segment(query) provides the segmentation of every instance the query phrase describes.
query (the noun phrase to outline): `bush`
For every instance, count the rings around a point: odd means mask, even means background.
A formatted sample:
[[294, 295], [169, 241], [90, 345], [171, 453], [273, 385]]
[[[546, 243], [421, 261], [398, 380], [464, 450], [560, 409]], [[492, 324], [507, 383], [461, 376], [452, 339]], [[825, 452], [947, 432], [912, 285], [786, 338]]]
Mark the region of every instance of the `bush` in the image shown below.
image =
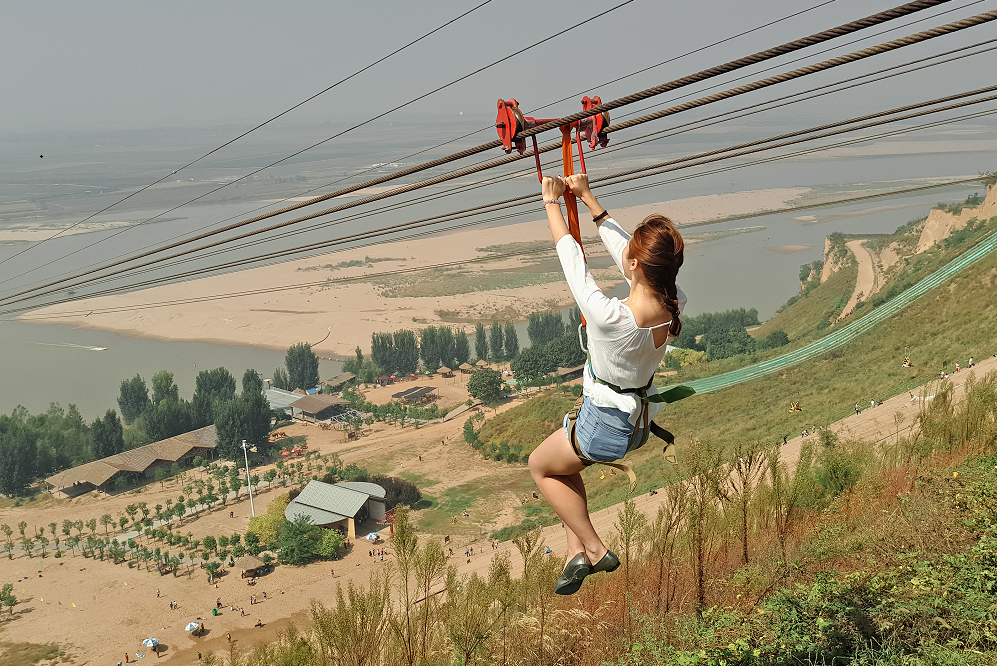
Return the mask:
[[371, 482], [379, 485], [385, 490], [386, 500], [386, 509], [389, 510], [400, 504], [406, 505], [411, 507], [417, 503], [422, 499], [421, 493], [414, 484], [398, 477], [380, 476], [371, 477]]

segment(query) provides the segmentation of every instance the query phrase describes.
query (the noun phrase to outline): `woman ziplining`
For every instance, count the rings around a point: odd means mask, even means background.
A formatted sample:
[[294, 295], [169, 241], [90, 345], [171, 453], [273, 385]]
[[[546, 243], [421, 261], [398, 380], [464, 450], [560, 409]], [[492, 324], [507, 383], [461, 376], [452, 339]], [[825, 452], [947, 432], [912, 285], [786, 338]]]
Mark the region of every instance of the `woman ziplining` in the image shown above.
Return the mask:
[[[596, 533], [588, 513], [586, 491], [580, 472], [595, 462], [623, 469], [631, 478], [631, 492], [635, 484], [633, 473], [621, 460], [625, 454], [643, 445], [652, 431], [671, 444], [674, 438], [651, 421], [661, 404], [689, 395], [678, 389], [663, 395], [652, 385], [653, 376], [666, 351], [666, 344], [681, 332], [680, 314], [687, 299], [674, 280], [683, 262], [684, 241], [669, 219], [659, 214], [649, 215], [629, 236], [601, 206], [589, 188], [587, 174], [542, 179], [542, 193], [552, 236], [569, 287], [586, 322], [588, 339], [582, 398], [564, 420], [564, 426], [547, 437], [529, 457], [529, 468], [539, 490], [564, 523], [567, 543], [567, 564], [555, 587], [556, 594], [574, 594], [588, 574], [615, 570], [621, 564]], [[606, 248], [631, 287], [627, 299], [608, 298], [596, 284], [588, 268], [580, 243], [572, 236], [559, 204], [566, 189], [585, 202]]]

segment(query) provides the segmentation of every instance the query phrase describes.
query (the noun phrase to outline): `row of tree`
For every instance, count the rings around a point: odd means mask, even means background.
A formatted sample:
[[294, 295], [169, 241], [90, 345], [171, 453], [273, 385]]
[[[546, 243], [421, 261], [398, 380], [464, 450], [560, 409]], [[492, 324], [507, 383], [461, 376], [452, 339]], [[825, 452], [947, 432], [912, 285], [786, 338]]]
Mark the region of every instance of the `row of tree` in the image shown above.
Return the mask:
[[[344, 363], [344, 371], [356, 374], [360, 382], [372, 382], [383, 373], [405, 375], [417, 371], [421, 359], [423, 367], [432, 371], [444, 366], [454, 368], [471, 360], [471, 354], [468, 336], [463, 330], [444, 326], [429, 326], [416, 333], [407, 329], [389, 333], [373, 333], [371, 345], [371, 358], [366, 360], [358, 347], [355, 356]], [[520, 344], [517, 330], [512, 322], [501, 323], [496, 321], [488, 328], [479, 322], [475, 328], [474, 352], [477, 358], [495, 361], [513, 360], [520, 355]], [[565, 337], [568, 330], [574, 331], [581, 322], [577, 307], [570, 314], [570, 324], [566, 325], [559, 312], [543, 312], [530, 314], [527, 331], [532, 347], [542, 347], [554, 341]]]
[[756, 351], [781, 347], [789, 343], [788, 335], [782, 330], [774, 331], [764, 338], [757, 339], [748, 334], [747, 327], [759, 325], [758, 312], [755, 308], [747, 309], [739, 308], [720, 312], [706, 313], [693, 317], [682, 317], [682, 331], [672, 344], [677, 347], [705, 352], [709, 361], [718, 360], [742, 354], [750, 354]]

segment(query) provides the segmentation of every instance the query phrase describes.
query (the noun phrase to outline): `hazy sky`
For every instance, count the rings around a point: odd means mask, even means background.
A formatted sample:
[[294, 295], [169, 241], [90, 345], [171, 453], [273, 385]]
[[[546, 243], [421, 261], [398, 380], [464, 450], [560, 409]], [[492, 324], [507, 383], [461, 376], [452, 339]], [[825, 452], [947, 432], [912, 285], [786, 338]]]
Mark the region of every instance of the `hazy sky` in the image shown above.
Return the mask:
[[[265, 119], [471, 7], [479, 1], [283, 2], [78, 2], [74, 1], [5, 2], [0, 29], [0, 131], [137, 129], [170, 126], [246, 125]], [[516, 96], [526, 110], [818, 3], [769, 0], [700, 0], [693, 2], [637, 0], [602, 19], [519, 56], [397, 114], [397, 119], [464, 113], [493, 117], [496, 98]], [[615, 4], [614, 0], [580, 0], [558, 3], [494, 0], [491, 4], [294, 113], [288, 121], [346, 120], [370, 116], [448, 81]], [[599, 90], [605, 100], [896, 5], [900, 0], [838, 0], [809, 13]], [[864, 89], [860, 95], [837, 97], [830, 105], [866, 104], [878, 109], [906, 96], [907, 101], [970, 89], [994, 70], [995, 58], [989, 55], [972, 59], [972, 65], [949, 66], [904, 82]], [[996, 36], [994, 23], [844, 70], [826, 81]], [[997, 0], [962, 0], [867, 31], [863, 35], [962, 6], [966, 9], [839, 50], [845, 52], [997, 7]], [[575, 101], [557, 106], [558, 116], [581, 107]]]

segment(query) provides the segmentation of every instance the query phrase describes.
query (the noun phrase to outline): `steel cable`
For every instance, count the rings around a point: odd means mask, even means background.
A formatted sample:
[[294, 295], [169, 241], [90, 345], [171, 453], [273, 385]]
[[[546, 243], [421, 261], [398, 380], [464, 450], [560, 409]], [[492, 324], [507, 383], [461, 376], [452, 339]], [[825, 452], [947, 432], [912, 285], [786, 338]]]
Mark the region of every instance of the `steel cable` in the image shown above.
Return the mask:
[[[324, 242], [320, 244], [288, 249], [263, 255], [272, 258], [285, 256], [307, 250], [313, 250], [317, 247], [326, 248], [362, 240], [381, 237], [407, 230], [421, 228], [488, 212], [493, 212], [514, 206], [505, 205], [497, 207], [489, 211], [482, 211], [475, 209], [469, 213], [459, 214], [463, 211], [457, 211], [444, 220], [433, 218], [427, 220], [418, 220], [400, 225], [394, 225], [357, 234], [353, 234]], [[852, 131], [894, 122], [901, 120], [958, 108], [973, 104], [989, 101], [997, 100], [997, 94], [990, 97], [911, 114], [895, 118], [891, 118], [853, 128], [843, 129], [821, 135], [799, 139], [774, 146], [757, 148], [730, 156], [721, 156], [687, 165], [674, 167], [665, 171], [709, 163], [729, 157], [739, 156], [767, 149], [784, 146], [834, 135], [847, 131]], [[932, 127], [982, 115], [991, 114], [996, 111], [987, 111], [961, 118], [952, 119], [930, 123], [922, 127], [904, 128], [888, 132], [884, 134], [858, 138], [849, 140], [843, 143], [809, 149], [795, 153], [768, 158], [752, 163], [741, 165], [736, 165], [736, 169], [748, 166], [820, 151], [835, 147], [868, 141], [885, 136], [892, 136], [907, 133], [928, 127]], [[52, 302], [46, 303], [41, 307], [46, 307], [63, 303], [102, 296], [143, 287], [153, 286], [169, 281], [205, 273], [205, 269], [197, 269], [188, 272], [162, 278], [157, 278], [142, 282], [126, 285]], [[632, 175], [621, 180], [616, 183], [605, 183], [600, 186], [609, 186], [653, 175], [661, 172], [655, 172], [638, 175]], [[456, 228], [481, 224], [503, 218], [492, 218], [432, 232], [450, 231]], [[251, 260], [242, 259], [213, 267], [209, 270], [217, 270], [238, 265]], [[694, 226], [699, 226], [728, 221], [728, 219], [723, 219], [686, 225], [682, 225], [682, 229]], [[900, 110], [918, 106], [922, 106], [962, 96], [951, 96], [946, 98], [900, 108]], [[35, 306], [30, 306], [13, 310], [9, 310], [5, 314], [31, 309]], [[628, 192], [633, 190], [624, 190], [608, 194], [608, 196], [613, 196]], [[980, 90], [987, 91], [997, 90], [997, 86]], [[979, 94], [980, 91], [971, 91], [963, 95]], [[892, 110], [873, 115], [880, 115], [898, 111]], [[850, 121], [842, 121], [827, 126], [839, 125]], [[532, 211], [525, 211], [514, 215], [528, 214]], [[393, 242], [400, 239], [393, 238], [388, 241], [379, 242]], [[870, 116], [863, 116], [856, 121]], [[777, 139], [787, 135], [780, 135]], [[639, 186], [643, 188], [651, 185]], [[689, 156], [693, 158], [698, 156]], [[655, 186], [660, 184], [651, 184]]]
[[[818, 33], [659, 85], [522, 132], [518, 136], [530, 136], [600, 113], [798, 50], [878, 24], [943, 4], [951, 0], [916, 0], [909, 3]], [[30, 290], [19, 292], [3, 300], [49, 287], [190, 243], [340, 196], [465, 158], [500, 146], [500, 141], [493, 141], [305, 201], [152, 250]], [[997, 18], [997, 12], [991, 12], [887, 43], [888, 47], [879, 50], [875, 47], [858, 52], [866, 54], [847, 59], [845, 55], [824, 63], [837, 62], [821, 69], [829, 68], [961, 30]], [[252, 233], [265, 233], [281, 227], [322, 216], [470, 174], [475, 171], [462, 170], [442, 180], [433, 179], [368, 197], [355, 202], [269, 227]], [[515, 155], [483, 165], [479, 170], [504, 164], [526, 157]], [[807, 74], [819, 71], [820, 64], [808, 68]], [[241, 235], [220, 242], [230, 242], [247, 236]], [[198, 251], [219, 244], [213, 243], [194, 250]], [[751, 90], [750, 86], [743, 86], [742, 94]], [[728, 98], [718, 93], [715, 101]], [[163, 259], [175, 258], [181, 254], [175, 254]], [[659, 116], [651, 115], [646, 122]], [[638, 123], [627, 121], [631, 127]]]
[[[836, 67], [982, 24], [997, 19], [997, 11], [992, 11], [851, 53], [732, 89], [665, 109], [624, 123], [629, 128], [640, 122], [647, 122], [776, 84]], [[373, 195], [329, 209], [286, 221], [155, 259], [101, 276], [103, 278], [127, 272], [252, 236], [266, 233], [305, 221], [451, 180], [530, 156], [526, 154], [508, 156], [495, 161], [393, 189], [387, 192]], [[220, 233], [223, 229], [204, 234], [114, 263], [104, 267], [83, 272], [2, 298], [0, 304], [23, 301], [11, 299], [61, 284], [177, 246]], [[539, 149], [540, 153], [558, 149], [558, 144]], [[35, 297], [51, 293], [51, 290], [36, 294]], [[241, 226], [249, 222], [245, 221], [230, 226]], [[618, 126], [611, 125], [607, 132]]]

